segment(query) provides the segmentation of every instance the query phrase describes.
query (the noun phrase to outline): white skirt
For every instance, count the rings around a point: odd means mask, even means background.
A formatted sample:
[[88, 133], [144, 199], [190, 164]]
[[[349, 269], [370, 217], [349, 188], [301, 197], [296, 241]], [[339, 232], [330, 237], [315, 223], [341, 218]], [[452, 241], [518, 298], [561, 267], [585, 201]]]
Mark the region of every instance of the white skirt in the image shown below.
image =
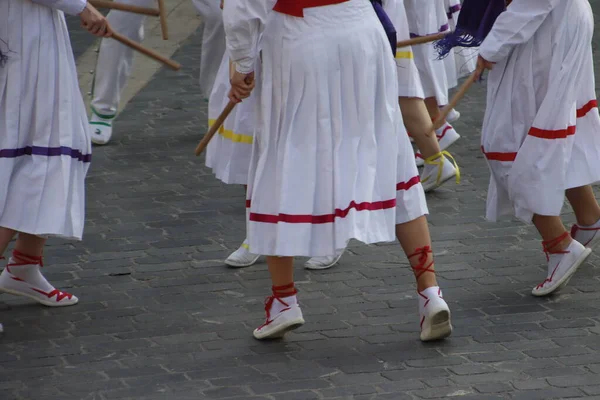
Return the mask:
[[[401, 48], [398, 48], [396, 54], [396, 61], [398, 76], [398, 96], [410, 98], [425, 98], [418, 70], [414, 60], [414, 54], [411, 46]], [[384, 0], [383, 5], [385, 10], [397, 31], [397, 40], [402, 41], [410, 39], [407, 16], [404, 4], [404, 0]]]
[[[389, 43], [370, 3], [362, 0], [352, 0], [341, 4], [305, 9], [303, 19], [273, 12], [263, 37], [263, 75], [272, 78], [263, 80], [260, 90], [260, 119], [256, 133], [249, 175], [248, 200], [248, 244], [256, 254], [283, 256], [327, 256], [346, 246], [348, 240], [353, 238], [366, 243], [387, 242], [395, 240], [395, 223], [397, 219], [413, 219], [424, 214], [423, 194], [399, 108], [397, 74]], [[398, 173], [398, 158], [412, 161], [408, 168]], [[397, 197], [404, 201], [397, 209]]]
[[91, 158], [91, 144], [85, 107], [79, 89], [75, 64], [63, 13], [27, 0], [3, 0], [0, 5], [0, 45], [2, 50], [10, 59], [0, 70], [0, 226], [31, 234], [43, 236], [55, 236], [81, 240], [84, 226], [85, 200], [84, 182]]
[[[439, 60], [435, 49], [433, 43], [414, 46], [413, 50], [415, 63], [418, 69], [425, 98], [435, 97], [439, 105], [444, 105], [448, 103], [448, 93], [449, 85], [446, 68], [446, 59]], [[449, 27], [447, 22], [441, 24], [440, 9], [443, 13], [443, 4], [438, 0], [405, 0], [406, 13], [408, 18], [408, 24], [411, 37], [425, 36], [448, 31]]]
[[592, 11], [587, 0], [574, 0], [560, 4], [544, 22], [528, 43], [516, 47], [507, 59], [497, 63], [489, 75], [487, 107], [482, 133], [482, 148], [490, 166], [491, 175], [487, 204], [487, 218], [494, 221], [503, 215], [514, 215], [528, 224], [534, 215], [560, 216], [566, 189], [600, 182], [600, 118], [597, 107], [591, 43], [594, 28]]
[[[452, 12], [457, 8], [452, 8], [448, 0], [436, 0], [436, 10], [438, 17], [438, 24], [440, 27], [440, 32], [450, 32], [453, 21], [454, 14]], [[455, 55], [454, 51], [451, 51], [443, 60], [445, 68], [447, 87], [449, 89], [456, 87], [458, 84]]]
[[[241, 103], [237, 104], [218, 132], [210, 142], [207, 148], [206, 165], [213, 170], [216, 178], [227, 184], [241, 184], [246, 185], [248, 181], [248, 175], [255, 125], [255, 115], [257, 111], [256, 92]], [[231, 86], [229, 76], [229, 57], [225, 54], [218, 72], [209, 101], [209, 126], [213, 125], [229, 101], [228, 94]], [[256, 64], [255, 71], [255, 79], [258, 86], [260, 83], [260, 63]]]

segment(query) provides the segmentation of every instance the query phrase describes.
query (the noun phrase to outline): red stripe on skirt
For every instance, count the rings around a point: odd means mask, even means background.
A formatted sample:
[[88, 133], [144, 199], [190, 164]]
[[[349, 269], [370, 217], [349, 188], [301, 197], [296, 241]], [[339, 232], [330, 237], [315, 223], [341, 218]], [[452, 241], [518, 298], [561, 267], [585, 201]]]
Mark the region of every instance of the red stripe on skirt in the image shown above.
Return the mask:
[[[393, 208], [396, 206], [396, 199], [391, 199], [383, 201], [357, 203], [353, 200], [346, 209], [336, 209], [333, 214], [315, 215], [301, 215], [281, 214], [277, 215], [254, 213], [251, 212], [249, 217], [250, 221], [266, 223], [278, 223], [282, 222], [289, 223], [301, 223], [316, 224], [333, 223], [336, 218], [345, 218], [353, 208], [357, 211], [375, 211]], [[397, 184], [397, 190], [408, 190], [420, 182], [419, 176], [415, 176], [406, 182], [401, 182]], [[251, 200], [246, 200], [246, 207], [250, 208], [251, 204]]]
[[[570, 126], [566, 129], [558, 130], [546, 130], [532, 127], [528, 133], [528, 135], [544, 139], [563, 139], [576, 133], [576, 126]], [[485, 152], [483, 145], [481, 148], [482, 152], [488, 160], [506, 162], [511, 162], [515, 160], [517, 155], [517, 152]], [[583, 118], [593, 109], [598, 107], [598, 103], [595, 99], [590, 101], [576, 111], [577, 118]]]

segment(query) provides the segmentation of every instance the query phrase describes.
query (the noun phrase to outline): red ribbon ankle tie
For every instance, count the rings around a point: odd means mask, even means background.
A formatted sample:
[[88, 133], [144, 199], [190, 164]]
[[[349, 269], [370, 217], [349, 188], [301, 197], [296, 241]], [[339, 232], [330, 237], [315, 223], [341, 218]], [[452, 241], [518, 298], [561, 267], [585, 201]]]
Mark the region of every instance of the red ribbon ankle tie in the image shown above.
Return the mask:
[[412, 266], [412, 268], [415, 272], [417, 276], [416, 277], [418, 280], [424, 273], [428, 272], [435, 273], [433, 269], [434, 262], [432, 258], [431, 262], [426, 266], [429, 253], [432, 253], [430, 246], [424, 246], [426, 247], [416, 249], [415, 253], [408, 256], [408, 260], [409, 259], [415, 256], [419, 256], [418, 262], [420, 263], [415, 266]]
[[[546, 241], [542, 242], [543, 249], [549, 262], [549, 254], [566, 254], [570, 252], [565, 250], [555, 251], [551, 249], [560, 243], [569, 236], [569, 232], [564, 232], [563, 234], [556, 238]], [[540, 289], [547, 283], [552, 282], [555, 272], [560, 264], [561, 263], [557, 264], [552, 273], [552, 274], [536, 287], [536, 289]]]
[[569, 233], [568, 232], [564, 232], [564, 233], [556, 238], [546, 241], [542, 241], [543, 250], [546, 255], [547, 259], [548, 262], [549, 260], [549, 255], [552, 254], [566, 254], [570, 252], [564, 250], [556, 251], [552, 251], [552, 249], [568, 237], [569, 237]]
[[[270, 311], [275, 300], [281, 303], [285, 308], [281, 312], [288, 310], [291, 307], [281, 298], [292, 296], [297, 294], [294, 283], [290, 283], [290, 284], [282, 286], [272, 286], [272, 295], [266, 298], [265, 303], [266, 321], [259, 329], [270, 324], [272, 321]], [[293, 289], [292, 292], [288, 290]]]

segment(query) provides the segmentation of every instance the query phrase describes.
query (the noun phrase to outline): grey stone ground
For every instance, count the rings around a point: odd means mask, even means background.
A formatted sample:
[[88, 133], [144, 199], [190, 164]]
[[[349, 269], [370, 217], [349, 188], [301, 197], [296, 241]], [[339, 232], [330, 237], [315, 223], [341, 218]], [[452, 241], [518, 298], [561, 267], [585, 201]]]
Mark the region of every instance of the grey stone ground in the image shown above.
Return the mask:
[[[281, 342], [264, 343], [253, 340], [250, 331], [264, 319], [262, 303], [270, 285], [264, 262], [240, 271], [226, 268], [221, 261], [244, 240], [243, 188], [221, 185], [192, 153], [206, 126], [206, 106], [197, 90], [200, 33], [190, 39], [174, 57], [185, 66], [181, 72], [161, 71], [129, 105], [118, 121], [117, 136], [111, 146], [96, 148], [88, 182], [88, 216], [85, 240], [81, 243], [52, 242], [47, 251], [46, 274], [56, 285], [80, 296], [81, 303], [73, 308], [47, 309], [3, 294], [0, 298], [0, 318], [7, 330], [0, 339], [0, 400], [129, 399], [159, 400], [215, 399], [291, 400], [312, 399], [428, 399], [452, 397], [481, 400], [502, 399], [600, 398], [600, 310], [598, 288], [600, 258], [592, 256], [561, 295], [544, 299], [530, 297], [530, 288], [545, 277], [545, 260], [538, 237], [531, 229], [511, 220], [493, 225], [482, 219], [488, 172], [479, 150], [479, 130], [484, 104], [484, 87], [474, 88], [458, 109], [464, 114], [456, 126], [464, 138], [452, 148], [464, 175], [460, 186], [451, 185], [428, 196], [431, 226], [441, 284], [453, 312], [455, 333], [447, 342], [424, 345], [418, 341], [415, 289], [404, 257], [397, 245], [367, 246], [354, 243], [337, 268], [321, 272], [306, 272], [298, 260], [297, 279], [307, 324]], [[75, 40], [75, 51], [81, 54], [83, 44]]]

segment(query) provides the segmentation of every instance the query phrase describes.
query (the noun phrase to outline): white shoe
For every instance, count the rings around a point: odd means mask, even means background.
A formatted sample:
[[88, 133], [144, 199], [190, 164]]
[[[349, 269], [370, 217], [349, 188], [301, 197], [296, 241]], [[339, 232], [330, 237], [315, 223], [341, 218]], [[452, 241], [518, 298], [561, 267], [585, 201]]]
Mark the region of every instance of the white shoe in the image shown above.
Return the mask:
[[116, 116], [102, 115], [97, 114], [95, 110], [92, 110], [92, 115], [90, 119], [91, 140], [94, 144], [101, 145], [107, 144], [110, 140], [112, 135], [112, 124], [115, 117]]
[[573, 239], [570, 245], [564, 251], [556, 252], [552, 252], [546, 250], [548, 261], [548, 275], [546, 279], [532, 290], [532, 295], [537, 296], [546, 296], [566, 286], [579, 267], [587, 258], [591, 253], [591, 249], [585, 247], [577, 241]]
[[589, 248], [593, 250], [600, 244], [600, 227], [594, 227], [595, 225], [591, 227], [584, 227], [574, 224], [571, 229], [571, 237], [576, 240], [584, 246]]
[[418, 292], [419, 298], [419, 311], [421, 319], [421, 328], [420, 341], [426, 341], [438, 340], [450, 336], [452, 332], [451, 315], [449, 308], [442, 296], [441, 289], [437, 286], [428, 288], [421, 292]]
[[336, 254], [332, 256], [314, 257], [308, 260], [304, 265], [306, 269], [313, 270], [324, 270], [332, 267], [338, 262], [345, 251], [345, 249], [340, 249], [342, 250], [338, 250]]
[[256, 263], [260, 256], [252, 253], [249, 251], [249, 247], [246, 239], [240, 247], [234, 252], [225, 260], [225, 264], [229, 265], [229, 266], [238, 268], [251, 266]]
[[257, 340], [270, 339], [275, 339], [283, 337], [288, 332], [297, 329], [305, 323], [301, 310], [297, 302], [295, 294], [289, 297], [277, 297], [274, 295], [267, 298], [265, 303], [266, 319], [265, 323], [258, 328], [254, 330], [253, 335]]
[[[437, 137], [440, 149], [440, 152], [442, 152], [448, 148], [460, 138], [460, 136], [448, 122], [444, 126], [436, 130], [436, 137]], [[424, 166], [425, 162], [419, 150], [415, 154], [415, 160], [418, 167]]]
[[460, 118], [461, 115], [460, 112], [459, 112], [454, 109], [452, 109], [448, 115], [446, 119], [449, 123], [452, 123], [456, 121]]
[[[456, 184], [460, 183], [460, 170], [453, 157], [446, 150], [425, 160], [425, 167], [422, 172], [420, 180], [422, 184], [424, 191], [428, 192], [436, 189], [452, 178], [456, 177]], [[448, 158], [452, 160], [451, 162]]]
[[[39, 264], [28, 264], [21, 262], [17, 259], [11, 257], [6, 267], [0, 276], [0, 292], [26, 297], [50, 307], [56, 307], [71, 306], [78, 303], [78, 298], [66, 292], [61, 291], [53, 287], [43, 276], [39, 270], [41, 266], [41, 259]], [[30, 278], [26, 281], [22, 272], [26, 270]]]

